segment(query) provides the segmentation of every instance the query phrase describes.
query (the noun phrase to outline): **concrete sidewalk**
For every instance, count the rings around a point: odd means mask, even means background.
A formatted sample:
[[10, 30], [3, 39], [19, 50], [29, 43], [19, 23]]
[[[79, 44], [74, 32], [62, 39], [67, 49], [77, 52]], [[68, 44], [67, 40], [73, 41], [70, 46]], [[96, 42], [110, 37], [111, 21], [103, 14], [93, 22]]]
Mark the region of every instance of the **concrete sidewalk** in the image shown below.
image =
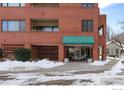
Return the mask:
[[115, 59], [112, 59], [110, 62], [103, 66], [98, 66], [90, 65], [89, 63], [75, 62], [65, 64], [65, 65], [53, 68], [43, 69], [44, 68], [40, 69], [27, 71], [21, 70], [23, 71], [0, 71], [0, 74], [4, 74], [15, 73], [44, 73], [59, 72], [71, 72], [77, 74], [93, 73], [99, 73], [103, 72], [112, 68], [113, 66], [114, 65], [119, 61]]

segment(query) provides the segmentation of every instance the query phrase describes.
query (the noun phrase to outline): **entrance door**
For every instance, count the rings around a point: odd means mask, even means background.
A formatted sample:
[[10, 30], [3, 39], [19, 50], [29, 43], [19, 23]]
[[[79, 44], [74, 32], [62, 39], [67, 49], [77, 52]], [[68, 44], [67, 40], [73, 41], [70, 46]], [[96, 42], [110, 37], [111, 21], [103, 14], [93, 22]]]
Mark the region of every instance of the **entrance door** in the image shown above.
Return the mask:
[[75, 48], [74, 57], [75, 60], [81, 60], [81, 48]]
[[88, 58], [92, 58], [92, 51], [91, 47], [67, 47], [67, 56], [66, 57], [70, 59], [68, 60], [74, 61], [78, 61], [87, 60]]

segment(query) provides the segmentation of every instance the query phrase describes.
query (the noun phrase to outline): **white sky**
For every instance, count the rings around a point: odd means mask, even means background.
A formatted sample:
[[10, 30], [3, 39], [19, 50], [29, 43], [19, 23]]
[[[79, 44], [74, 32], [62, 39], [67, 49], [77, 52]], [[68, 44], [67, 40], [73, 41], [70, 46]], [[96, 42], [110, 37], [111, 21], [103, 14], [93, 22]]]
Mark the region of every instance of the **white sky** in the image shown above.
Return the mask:
[[108, 6], [114, 4], [110, 2], [108, 3], [101, 3], [103, 2], [99, 3], [99, 7], [102, 8], [104, 8]]

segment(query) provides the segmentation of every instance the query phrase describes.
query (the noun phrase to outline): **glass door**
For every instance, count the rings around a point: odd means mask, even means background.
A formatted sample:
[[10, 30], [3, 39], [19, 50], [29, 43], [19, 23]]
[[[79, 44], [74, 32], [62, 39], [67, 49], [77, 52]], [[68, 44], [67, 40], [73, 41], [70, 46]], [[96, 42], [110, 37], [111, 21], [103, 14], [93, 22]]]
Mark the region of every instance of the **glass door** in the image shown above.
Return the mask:
[[81, 60], [81, 48], [75, 48], [74, 57], [75, 60]]
[[68, 50], [68, 56], [69, 60], [76, 61], [81, 60], [81, 47], [69, 47]]

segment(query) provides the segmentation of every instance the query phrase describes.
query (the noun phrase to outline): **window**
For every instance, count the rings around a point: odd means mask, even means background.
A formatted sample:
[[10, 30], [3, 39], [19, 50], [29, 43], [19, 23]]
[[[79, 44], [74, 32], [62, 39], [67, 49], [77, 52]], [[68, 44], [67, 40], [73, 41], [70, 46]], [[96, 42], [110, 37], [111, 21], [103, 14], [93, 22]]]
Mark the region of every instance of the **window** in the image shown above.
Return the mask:
[[99, 29], [99, 36], [103, 36], [103, 27], [102, 25]]
[[6, 21], [2, 21], [2, 31], [7, 31], [7, 30], [8, 26], [7, 28], [8, 22]]
[[99, 60], [103, 60], [103, 46], [99, 46], [98, 48], [99, 52]]
[[7, 3], [2, 3], [1, 6], [7, 6]]
[[111, 49], [111, 53], [113, 56], [114, 52], [114, 49], [112, 47]]
[[23, 3], [1, 3], [0, 6], [7, 7], [22, 7], [26, 5]]
[[53, 27], [53, 32], [58, 32], [59, 31], [59, 27], [58, 26], [54, 26], [56, 27]]
[[8, 3], [9, 8], [10, 7], [14, 7], [12, 6], [18, 7], [19, 5], [19, 3]]
[[107, 54], [109, 54], [109, 49], [107, 49]]
[[25, 21], [8, 21], [4, 20], [6, 21], [2, 21], [2, 31], [12, 31], [10, 32], [15, 31], [24, 31], [25, 29]]
[[93, 30], [93, 20], [83, 20], [82, 23], [82, 31], [87, 31], [92, 32]]
[[91, 8], [95, 5], [92, 3], [81, 3], [81, 6], [85, 8]]
[[117, 49], [115, 49], [115, 53], [118, 54], [119, 54], [119, 50]]

